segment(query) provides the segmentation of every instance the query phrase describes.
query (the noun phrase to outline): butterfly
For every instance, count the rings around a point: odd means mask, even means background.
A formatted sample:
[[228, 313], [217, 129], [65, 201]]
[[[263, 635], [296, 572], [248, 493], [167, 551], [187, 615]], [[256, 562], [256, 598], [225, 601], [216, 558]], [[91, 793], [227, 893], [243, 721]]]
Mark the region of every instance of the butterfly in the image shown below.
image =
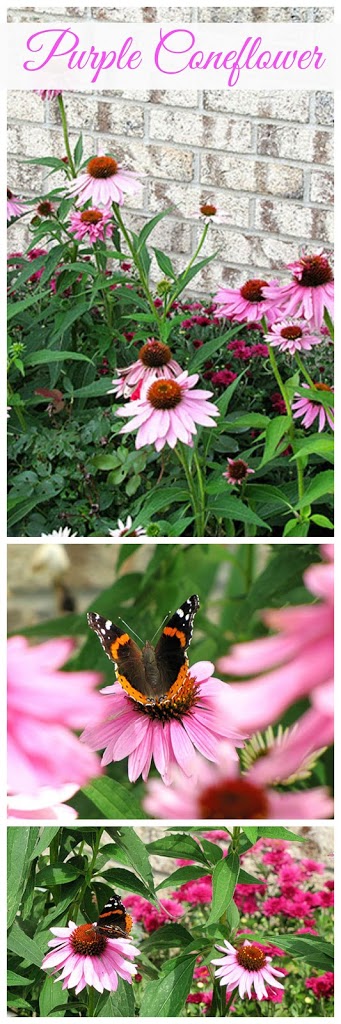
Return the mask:
[[119, 895], [115, 893], [113, 894], [100, 912], [97, 922], [93, 926], [96, 931], [110, 938], [119, 937], [128, 937], [132, 924], [132, 918], [127, 913]]
[[155, 647], [149, 641], [140, 649], [132, 638], [120, 627], [96, 613], [89, 613], [87, 617], [89, 626], [97, 635], [106, 654], [115, 665], [117, 680], [129, 696], [138, 703], [147, 705], [173, 699], [179, 691], [188, 673], [188, 666], [187, 650], [192, 637], [194, 616], [199, 607], [199, 599], [197, 595], [191, 595], [176, 611], [167, 622]]

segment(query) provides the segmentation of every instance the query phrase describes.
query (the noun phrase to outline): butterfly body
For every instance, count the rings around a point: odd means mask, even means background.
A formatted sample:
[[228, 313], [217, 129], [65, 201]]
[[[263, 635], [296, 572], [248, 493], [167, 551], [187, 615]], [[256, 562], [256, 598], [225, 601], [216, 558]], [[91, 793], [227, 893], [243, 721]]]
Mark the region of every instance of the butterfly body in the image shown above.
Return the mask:
[[155, 647], [147, 641], [141, 650], [132, 638], [118, 626], [96, 613], [89, 613], [88, 618], [89, 626], [97, 635], [107, 656], [115, 663], [117, 679], [130, 698], [141, 704], [148, 705], [173, 698], [183, 683], [188, 670], [188, 661], [186, 652], [192, 636], [194, 616], [199, 606], [199, 598], [194, 594], [179, 607], [166, 624]]

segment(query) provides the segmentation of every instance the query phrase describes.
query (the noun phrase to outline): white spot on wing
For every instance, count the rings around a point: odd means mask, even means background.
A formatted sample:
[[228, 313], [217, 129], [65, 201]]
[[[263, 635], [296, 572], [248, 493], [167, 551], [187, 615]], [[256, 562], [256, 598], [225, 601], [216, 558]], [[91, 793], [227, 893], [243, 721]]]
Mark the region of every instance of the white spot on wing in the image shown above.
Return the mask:
[[108, 631], [112, 626], [112, 622], [109, 620], [108, 619], [105, 623], [105, 627]]

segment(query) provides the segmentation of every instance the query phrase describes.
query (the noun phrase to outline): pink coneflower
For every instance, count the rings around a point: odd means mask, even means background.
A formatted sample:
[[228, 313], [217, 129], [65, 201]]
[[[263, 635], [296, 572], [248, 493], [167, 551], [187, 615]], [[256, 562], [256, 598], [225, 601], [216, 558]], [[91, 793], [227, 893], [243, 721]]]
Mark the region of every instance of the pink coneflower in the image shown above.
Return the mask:
[[94, 206], [110, 206], [113, 202], [122, 205], [124, 201], [124, 194], [132, 195], [141, 189], [141, 185], [135, 172], [126, 170], [120, 167], [116, 160], [108, 156], [102, 155], [93, 158], [88, 162], [87, 170], [78, 175], [69, 191], [70, 195], [78, 196], [78, 203], [83, 204], [89, 200], [93, 202]]
[[118, 528], [114, 530], [109, 530], [109, 535], [113, 537], [126, 537], [124, 536], [137, 537], [146, 534], [146, 530], [143, 527], [139, 526], [133, 528], [133, 524], [132, 519], [130, 515], [128, 515], [125, 525], [122, 520], [118, 519]]
[[48, 200], [44, 200], [38, 204], [37, 208], [37, 212], [39, 216], [46, 218], [51, 216], [54, 212], [54, 207], [52, 203]]
[[115, 386], [107, 392], [114, 393], [118, 396], [132, 397], [132, 392], [140, 385], [145, 385], [144, 392], [154, 379], [171, 379], [181, 374], [182, 370], [180, 366], [172, 356], [170, 348], [166, 345], [154, 338], [150, 338], [140, 349], [137, 360], [128, 367], [116, 368], [121, 377], [112, 381]]
[[252, 999], [252, 986], [254, 988], [258, 999], [267, 998], [267, 984], [274, 988], [283, 989], [283, 985], [278, 982], [277, 978], [284, 975], [283, 971], [277, 969], [272, 966], [272, 958], [266, 956], [262, 949], [246, 940], [244, 944], [238, 948], [234, 947], [224, 938], [224, 946], [217, 945], [217, 949], [225, 955], [210, 962], [219, 968], [215, 971], [215, 977], [220, 979], [220, 985], [226, 986], [228, 993], [238, 988], [239, 994], [242, 1000], [245, 994]]
[[37, 646], [29, 646], [25, 637], [15, 636], [8, 640], [8, 787], [10, 795], [22, 794], [31, 797], [41, 797], [42, 786], [54, 789], [68, 785], [78, 788], [100, 773], [97, 758], [82, 744], [72, 730], [82, 728], [87, 721], [100, 714], [101, 698], [94, 688], [101, 678], [97, 673], [88, 671], [65, 672], [60, 670], [75, 648], [71, 639], [56, 639], [47, 641]]
[[310, 351], [313, 345], [320, 344], [323, 339], [312, 334], [311, 329], [308, 322], [298, 318], [288, 317], [272, 324], [271, 329], [265, 337], [265, 341], [273, 347], [278, 347], [280, 352], [288, 352], [294, 356], [296, 351]]
[[135, 444], [137, 449], [149, 444], [154, 444], [158, 452], [167, 444], [173, 449], [179, 440], [188, 445], [192, 446], [192, 435], [196, 434], [196, 424], [215, 427], [214, 417], [219, 416], [219, 409], [211, 402], [212, 392], [203, 390], [192, 390], [199, 379], [197, 374], [189, 376], [186, 370], [175, 379], [160, 378], [152, 383], [143, 397], [129, 403], [115, 414], [121, 416], [132, 417], [131, 422], [125, 425], [120, 432], [127, 433], [138, 428]]
[[226, 317], [235, 319], [239, 321], [247, 320], [245, 321], [257, 322], [261, 320], [263, 316], [267, 315], [269, 322], [273, 322], [273, 320], [278, 318], [278, 309], [273, 298], [266, 295], [264, 289], [274, 288], [277, 284], [276, 280], [269, 283], [261, 279], [251, 279], [239, 288], [235, 289], [229, 288], [220, 288], [214, 299], [215, 303], [220, 304], [214, 315], [218, 317]]
[[[326, 407], [316, 399], [307, 398], [295, 392], [294, 398], [295, 400], [292, 404], [293, 418], [302, 418], [302, 425], [308, 429], [318, 417], [318, 432], [322, 431], [327, 423], [334, 432], [334, 407]], [[314, 388], [322, 392], [333, 392], [333, 388], [326, 384], [319, 382], [314, 382]], [[309, 388], [309, 383], [302, 382], [302, 388]]]
[[136, 964], [129, 962], [141, 952], [132, 944], [129, 938], [109, 938], [89, 923], [78, 926], [70, 920], [68, 926], [51, 928], [52, 935], [58, 936], [47, 944], [54, 948], [46, 954], [42, 962], [42, 970], [52, 969], [53, 975], [61, 968], [61, 973], [55, 981], [63, 981], [62, 989], [75, 988], [76, 995], [88, 985], [101, 993], [105, 990], [116, 991], [120, 977], [130, 984], [137, 970]]
[[222, 682], [211, 675], [214, 668], [211, 662], [199, 662], [184, 672], [184, 678], [174, 697], [166, 695], [158, 700], [139, 703], [128, 696], [118, 682], [102, 691], [107, 698], [107, 717], [102, 723], [88, 726], [81, 737], [92, 750], [105, 749], [102, 759], [103, 765], [128, 757], [128, 776], [132, 783], [141, 775], [145, 781], [148, 776], [152, 759], [166, 785], [170, 785], [173, 768], [177, 765], [184, 774], [188, 788], [188, 779], [195, 773], [197, 762], [197, 751], [210, 760], [217, 761], [217, 742], [225, 738], [231, 758], [236, 757], [235, 746], [242, 745], [243, 736], [234, 727], [232, 706], [224, 719], [216, 713], [220, 695], [225, 686]]
[[199, 211], [191, 212], [190, 216], [193, 218], [204, 219], [206, 223], [213, 221], [217, 224], [224, 224], [228, 223], [230, 219], [226, 211], [218, 209], [216, 206], [209, 202], [205, 202], [199, 207]]
[[88, 235], [90, 243], [94, 243], [98, 239], [102, 241], [112, 236], [113, 231], [113, 227], [110, 210], [101, 211], [95, 208], [87, 209], [81, 212], [72, 212], [70, 219], [71, 229], [77, 240], [81, 240]]
[[13, 194], [9, 188], [7, 188], [7, 220], [10, 221], [14, 217], [19, 217], [28, 211], [29, 207], [24, 203], [16, 197]]
[[63, 802], [71, 799], [77, 791], [78, 787], [72, 784], [63, 786], [53, 789], [45, 786], [40, 788], [35, 796], [17, 793], [13, 796], [8, 797], [7, 804], [7, 816], [11, 819], [11, 823], [35, 819], [45, 821], [59, 821], [61, 822], [74, 820], [77, 816], [77, 811]]
[[44, 89], [46, 90], [33, 90], [36, 94], [40, 96], [42, 100], [51, 100], [57, 97], [62, 94], [62, 90]]
[[234, 646], [228, 656], [219, 659], [217, 668], [231, 676], [254, 676], [252, 680], [233, 686], [235, 717], [248, 732], [266, 728], [270, 722], [276, 722], [288, 707], [303, 697], [309, 697], [312, 704], [318, 699], [320, 710], [323, 692], [328, 698], [326, 712], [330, 709], [330, 691], [334, 668], [334, 573], [332, 545], [323, 545], [321, 552], [326, 560], [322, 563], [313, 563], [305, 572], [303, 577], [306, 588], [321, 602], [263, 611], [262, 616], [264, 623], [278, 634]]
[[233, 460], [235, 459], [227, 458], [228, 468], [222, 475], [232, 485], [241, 486], [247, 478], [249, 474], [253, 474], [255, 471], [249, 467], [247, 462], [240, 458]]
[[143, 805], [148, 814], [156, 818], [207, 820], [270, 819], [294, 820], [310, 818], [329, 818], [333, 813], [333, 801], [324, 787], [301, 791], [284, 793], [257, 784], [252, 781], [249, 773], [243, 775], [239, 774], [239, 767], [231, 761], [228, 751], [224, 766], [222, 760], [225, 749], [216, 750], [216, 760], [220, 759], [219, 763], [213, 766], [202, 760], [196, 774], [195, 786], [189, 787], [188, 780], [183, 775], [177, 774], [171, 787], [166, 787], [161, 780], [152, 779], [148, 782]]
[[324, 309], [326, 308], [332, 318], [334, 313], [334, 281], [332, 269], [325, 253], [321, 252], [313, 255], [304, 255], [294, 262], [287, 265], [288, 269], [293, 272], [293, 280], [288, 285], [280, 285], [273, 281], [266, 287], [265, 292], [266, 297], [274, 302], [283, 314], [304, 317], [317, 331], [321, 328], [324, 318]]

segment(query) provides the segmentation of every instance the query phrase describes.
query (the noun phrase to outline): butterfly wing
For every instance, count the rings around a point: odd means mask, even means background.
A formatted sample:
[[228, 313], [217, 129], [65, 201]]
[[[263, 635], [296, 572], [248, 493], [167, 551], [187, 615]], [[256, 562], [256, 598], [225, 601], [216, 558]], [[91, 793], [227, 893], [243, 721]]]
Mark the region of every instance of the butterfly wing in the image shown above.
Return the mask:
[[87, 618], [90, 628], [96, 633], [105, 652], [111, 661], [115, 664], [117, 680], [129, 696], [140, 703], [146, 703], [147, 698], [146, 691], [146, 676], [141, 652], [134, 640], [118, 626], [96, 613], [89, 613]]
[[95, 926], [97, 931], [110, 937], [119, 936], [125, 936], [127, 933], [127, 913], [119, 895], [114, 892], [112, 896], [108, 901], [100, 912], [97, 922]]
[[178, 679], [183, 680], [184, 672], [188, 664], [186, 653], [192, 637], [194, 616], [199, 607], [199, 599], [197, 595], [191, 595], [176, 611], [171, 617], [164, 628], [155, 649], [155, 656], [164, 695], [166, 695], [168, 691]]

